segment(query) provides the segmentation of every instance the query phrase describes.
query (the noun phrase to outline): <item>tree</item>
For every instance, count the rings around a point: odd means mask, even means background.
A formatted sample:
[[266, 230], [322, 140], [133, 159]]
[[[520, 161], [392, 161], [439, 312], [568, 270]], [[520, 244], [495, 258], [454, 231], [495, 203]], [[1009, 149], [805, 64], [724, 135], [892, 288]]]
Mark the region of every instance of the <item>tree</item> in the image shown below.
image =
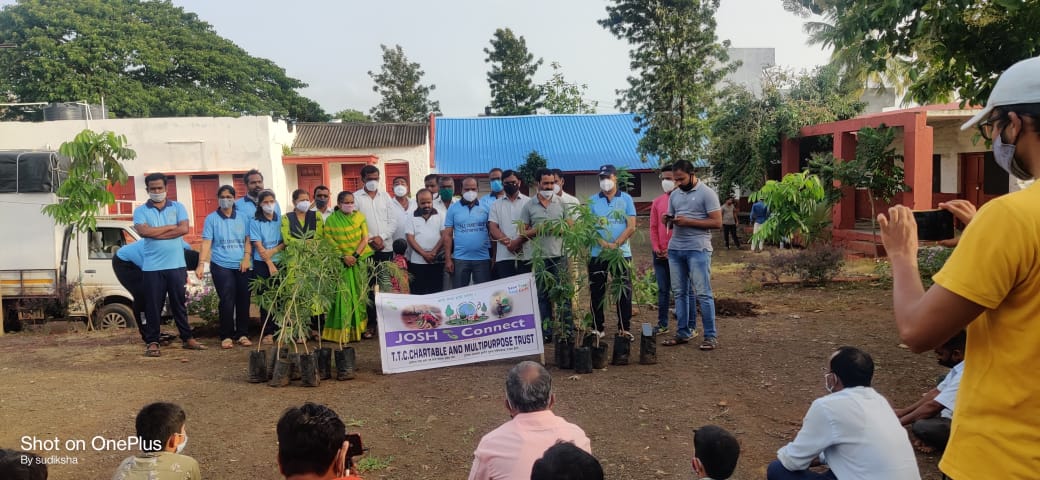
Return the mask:
[[0, 94], [24, 102], [84, 101], [105, 104], [116, 117], [266, 115], [303, 121], [314, 120], [324, 114], [316, 104], [296, 92], [307, 84], [286, 75], [285, 71], [269, 60], [253, 57], [230, 41], [217, 35], [212, 26], [168, 1], [119, 1], [73, 0], [58, 2], [43, 0], [19, 0], [17, 4], [5, 7], [0, 13], [0, 44], [10, 44], [12, 48], [0, 49]]
[[1036, 0], [886, 0], [882, 2], [867, 2], [852, 0], [782, 0], [786, 9], [805, 16], [811, 14], [823, 15], [830, 27], [809, 25], [813, 42], [834, 48], [845, 64], [859, 64], [866, 72], [884, 73], [894, 66], [905, 67], [910, 98], [921, 103], [948, 101], [956, 95], [963, 104], [981, 105], [985, 102], [999, 74], [1017, 61], [1038, 55], [1040, 48], [1036, 27], [1040, 22], [1040, 1]]
[[[108, 185], [127, 182], [128, 176], [121, 162], [136, 158], [136, 152], [126, 146], [127, 137], [109, 132], [98, 133], [87, 129], [78, 134], [72, 141], [63, 143], [59, 148], [59, 153], [69, 158], [70, 162], [67, 177], [60, 185], [56, 193], [59, 199], [57, 203], [44, 206], [43, 212], [54, 219], [56, 223], [69, 226], [75, 233], [82, 234], [96, 230], [96, 215], [100, 208], [116, 203], [114, 194], [107, 189]], [[82, 282], [79, 280], [80, 300], [86, 304], [87, 299]], [[77, 259], [81, 258], [80, 243], [76, 242]], [[82, 261], [76, 261], [81, 270], [78, 278], [82, 279]], [[84, 303], [83, 312], [90, 312]]]
[[588, 88], [586, 84], [567, 83], [563, 75], [561, 66], [559, 62], [551, 62], [550, 65], [553, 70], [553, 76], [540, 86], [544, 97], [543, 107], [551, 114], [595, 114], [598, 101], [589, 101], [583, 98]]
[[333, 114], [333, 118], [338, 119], [344, 122], [352, 123], [363, 122], [373, 122], [372, 118], [366, 114], [358, 110], [350, 109], [345, 109]]
[[528, 51], [524, 37], [515, 35], [510, 28], [496, 30], [490, 42], [492, 47], [483, 50], [487, 57], [484, 62], [492, 64], [487, 76], [492, 98], [491, 107], [494, 115], [526, 115], [535, 114], [542, 105], [542, 89], [533, 83], [533, 77], [543, 61], [540, 57], [536, 62], [533, 55]]
[[546, 159], [539, 154], [536, 150], [532, 150], [526, 158], [524, 163], [516, 170], [522, 182], [527, 185], [536, 193], [538, 189], [538, 183], [540, 179], [536, 178], [536, 174], [539, 169], [546, 168], [547, 164]]
[[600, 25], [634, 46], [630, 52], [631, 68], [637, 74], [628, 78], [629, 88], [618, 91], [617, 108], [635, 113], [636, 131], [644, 134], [637, 147], [642, 157], [657, 156], [662, 164], [681, 159], [703, 158], [709, 125], [705, 114], [716, 98], [716, 85], [726, 74], [735, 70], [739, 64], [728, 63], [727, 42], [719, 43], [715, 34], [716, 23], [714, 17], [719, 0], [612, 0], [607, 8], [608, 18], [599, 21]]
[[753, 241], [767, 240], [776, 242], [789, 241], [796, 234], [804, 235], [809, 243], [818, 238], [821, 232], [813, 228], [818, 225], [809, 220], [818, 214], [818, 208], [825, 197], [822, 182], [818, 176], [805, 172], [786, 174], [781, 181], [769, 180], [756, 192], [750, 196], [751, 201], [762, 200], [769, 209], [770, 216], [757, 232], [752, 237]]
[[854, 85], [844, 82], [836, 66], [826, 66], [810, 72], [796, 75], [781, 69], [770, 69], [763, 73], [761, 97], [757, 97], [745, 88], [731, 85], [721, 92], [719, 101], [709, 112], [711, 143], [712, 174], [718, 183], [720, 193], [731, 192], [734, 187], [756, 191], [780, 165], [781, 137], [796, 138], [801, 128], [807, 125], [853, 118], [861, 112], [866, 105], [859, 101]]
[[379, 74], [369, 71], [368, 74], [374, 81], [373, 91], [380, 94], [382, 98], [379, 104], [369, 111], [374, 121], [385, 122], [427, 122], [430, 113], [439, 112], [440, 103], [429, 98], [430, 92], [435, 89], [436, 85], [425, 86], [420, 82], [425, 73], [418, 63], [408, 61], [400, 44], [391, 48], [381, 44], [383, 63]]

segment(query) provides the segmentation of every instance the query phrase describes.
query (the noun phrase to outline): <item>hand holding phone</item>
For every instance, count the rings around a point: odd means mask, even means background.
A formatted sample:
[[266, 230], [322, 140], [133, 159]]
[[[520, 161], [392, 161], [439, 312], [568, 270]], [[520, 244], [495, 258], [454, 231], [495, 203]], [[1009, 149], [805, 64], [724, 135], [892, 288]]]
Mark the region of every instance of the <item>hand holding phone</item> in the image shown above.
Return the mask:
[[917, 232], [918, 240], [931, 241], [937, 241], [946, 240], [954, 238], [954, 217], [952, 212], [946, 210], [939, 209], [931, 210], [913, 211], [914, 220], [917, 224]]

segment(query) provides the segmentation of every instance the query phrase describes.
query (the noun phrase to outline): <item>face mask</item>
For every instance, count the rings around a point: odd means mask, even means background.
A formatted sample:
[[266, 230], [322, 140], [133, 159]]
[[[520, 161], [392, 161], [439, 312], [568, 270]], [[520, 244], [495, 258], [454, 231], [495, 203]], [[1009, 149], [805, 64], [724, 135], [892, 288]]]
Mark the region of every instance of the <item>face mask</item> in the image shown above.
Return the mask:
[[261, 207], [263, 211], [264, 212], [268, 214], [273, 214], [275, 211], [275, 206], [272, 204], [265, 204], [261, 206]]
[[183, 451], [188, 441], [188, 436], [185, 434], [182, 441], [176, 448], [176, 453], [180, 455]]
[[327, 207], [328, 201], [329, 200], [322, 199], [318, 199], [314, 202], [317, 209], [323, 210]]
[[148, 194], [151, 201], [155, 203], [161, 203], [165, 201], [166, 199], [166, 192], [161, 192], [163, 193], [150, 193]]
[[1015, 161], [1014, 155], [1016, 150], [1016, 145], [1003, 143], [1001, 133], [994, 136], [992, 147], [996, 163], [1004, 170], [1013, 176], [1021, 180], [1030, 180], [1034, 177], [1024, 170], [1019, 163]]
[[561, 188], [559, 184], [555, 184], [553, 187], [553, 190], [552, 190], [554, 194], [559, 194], [559, 193], [561, 190]]
[[477, 199], [477, 192], [473, 191], [467, 191], [463, 193], [463, 198], [466, 202], [470, 202], [471, 203]]
[[378, 187], [378, 180], [370, 180], [365, 183], [365, 190], [371, 192], [373, 192], [377, 191]]
[[615, 185], [615, 181], [608, 179], [601, 179], [599, 183], [601, 191], [606, 192], [612, 191]]
[[449, 203], [453, 196], [453, 189], [447, 188], [440, 188], [439, 193], [440, 197], [443, 203]]
[[231, 209], [234, 205], [236, 200], [232, 199], [220, 198], [222, 199], [218, 199], [218, 202], [219, 208], [224, 209]]
[[296, 204], [296, 208], [301, 212], [305, 212], [309, 210], [312, 202], [304, 200], [306, 201], [301, 201]]
[[497, 193], [502, 191], [503, 189], [503, 184], [502, 180], [498, 179], [495, 179], [490, 181], [490, 188], [492, 192]]
[[518, 191], [519, 190], [519, 186], [514, 184], [510, 184], [508, 185], [504, 185], [504, 189], [507, 195], [511, 196], [515, 195]]
[[341, 203], [340, 208], [344, 213], [349, 214], [353, 212], [355, 208], [355, 204], [342, 204]]
[[675, 188], [675, 184], [673, 180], [662, 180], [661, 183], [662, 188], [665, 193], [670, 193]]
[[829, 381], [832, 374], [828, 373], [824, 375], [825, 383], [825, 388], [828, 392], [829, 393], [833, 393], [834, 389], [834, 385], [832, 385], [830, 381]]
[[685, 192], [688, 192], [692, 190], [694, 186], [692, 182], [685, 184], [679, 186], [680, 189]]
[[539, 195], [546, 199], [550, 199], [554, 194], [555, 196], [555, 191], [553, 190], [541, 190], [540, 192], [539, 190]]
[[403, 197], [407, 195], [408, 191], [407, 187], [403, 185], [397, 185], [393, 187], [393, 191], [396, 197]]

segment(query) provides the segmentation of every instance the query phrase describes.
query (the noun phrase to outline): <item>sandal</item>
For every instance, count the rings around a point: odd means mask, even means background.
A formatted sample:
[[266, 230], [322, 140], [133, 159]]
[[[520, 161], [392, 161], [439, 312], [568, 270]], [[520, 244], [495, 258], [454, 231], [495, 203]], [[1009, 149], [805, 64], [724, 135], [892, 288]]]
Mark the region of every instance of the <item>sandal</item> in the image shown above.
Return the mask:
[[241, 336], [237, 341], [239, 345], [244, 347], [248, 347], [253, 345], [251, 341], [245, 336]]
[[194, 339], [189, 339], [182, 343], [182, 348], [189, 350], [206, 350], [207, 348]]
[[159, 342], [152, 342], [147, 345], [144, 355], [147, 357], [160, 357], [161, 355]]
[[691, 339], [680, 337], [674, 337], [671, 339], [669, 339], [662, 342], [662, 346], [675, 346], [689, 343]]
[[221, 344], [221, 348], [224, 349], [232, 349], [234, 345], [234, 343], [231, 338], [226, 338], [222, 340]]
[[274, 339], [273, 335], [266, 335], [262, 337], [261, 341], [261, 345], [271, 345], [274, 343]]
[[362, 333], [362, 339], [370, 339], [374, 338], [374, 337], [373, 333], [369, 331], [364, 331], [366, 332]]
[[717, 341], [715, 337], [704, 338], [704, 341], [700, 344], [699, 349], [704, 351], [713, 350], [717, 348]]

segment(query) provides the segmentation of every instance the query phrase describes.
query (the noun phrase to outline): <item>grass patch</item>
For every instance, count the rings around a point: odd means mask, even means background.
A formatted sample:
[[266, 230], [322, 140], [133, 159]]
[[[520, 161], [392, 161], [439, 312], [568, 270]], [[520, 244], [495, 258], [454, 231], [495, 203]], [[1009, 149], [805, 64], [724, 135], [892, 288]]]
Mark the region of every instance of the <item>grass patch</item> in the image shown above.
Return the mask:
[[393, 456], [380, 457], [376, 456], [366, 456], [357, 462], [357, 467], [360, 473], [364, 473], [372, 471], [388, 469], [393, 459]]

